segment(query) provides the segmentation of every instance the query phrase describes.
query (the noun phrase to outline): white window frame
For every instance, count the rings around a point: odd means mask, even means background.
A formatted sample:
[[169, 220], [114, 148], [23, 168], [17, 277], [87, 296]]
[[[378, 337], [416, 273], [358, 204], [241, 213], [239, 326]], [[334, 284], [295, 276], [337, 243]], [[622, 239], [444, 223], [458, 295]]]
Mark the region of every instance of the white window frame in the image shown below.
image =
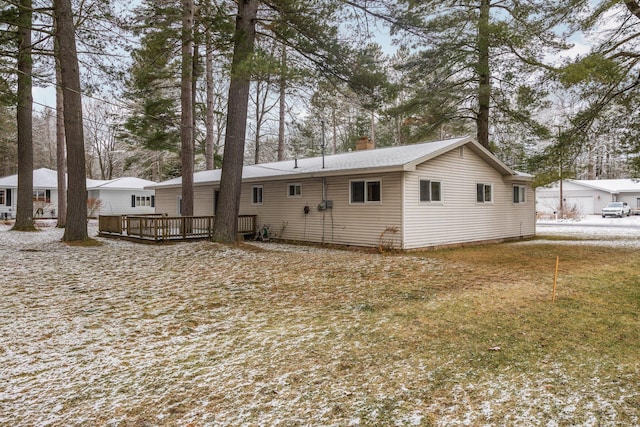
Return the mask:
[[513, 204], [522, 204], [526, 203], [526, 187], [523, 185], [514, 185], [513, 188]]
[[254, 185], [256, 186], [252, 186], [252, 205], [263, 205], [264, 194], [263, 185]]
[[[425, 178], [420, 178], [419, 181], [418, 189], [419, 203], [442, 203], [443, 199], [442, 188], [443, 190], [442, 181]], [[428, 182], [429, 188], [428, 200], [422, 200], [422, 182]], [[439, 199], [435, 200], [433, 198], [433, 184], [438, 184], [439, 188]]]
[[[477, 184], [476, 182], [476, 203], [481, 204], [488, 204], [493, 203], [493, 184], [489, 183], [478, 182]], [[479, 199], [478, 194], [479, 186], [483, 186], [482, 189], [482, 200], [477, 200]], [[489, 188], [489, 198], [487, 201], [487, 188]]]
[[40, 202], [47, 202], [46, 195], [46, 190], [35, 190], [34, 188], [33, 193], [33, 201]]
[[[382, 204], [382, 179], [378, 178], [370, 178], [368, 179], [353, 179], [349, 181], [349, 203], [357, 205], [368, 204]], [[364, 186], [363, 190], [364, 194], [363, 193], [364, 201], [353, 201], [353, 184], [362, 182]], [[371, 200], [370, 195], [368, 190], [369, 184], [373, 184], [378, 182], [379, 190], [379, 200]]]
[[[292, 183], [287, 185], [287, 198], [301, 198], [302, 196], [302, 184], [300, 183]], [[293, 194], [291, 194], [292, 192], [292, 188], [293, 190]]]

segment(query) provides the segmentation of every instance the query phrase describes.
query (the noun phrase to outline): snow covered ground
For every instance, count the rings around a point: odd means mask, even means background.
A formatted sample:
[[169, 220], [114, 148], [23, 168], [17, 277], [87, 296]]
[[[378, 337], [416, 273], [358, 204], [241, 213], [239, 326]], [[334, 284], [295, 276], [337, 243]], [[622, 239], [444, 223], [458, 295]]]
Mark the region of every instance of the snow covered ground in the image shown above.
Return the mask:
[[611, 246], [634, 247], [640, 247], [640, 216], [634, 216], [619, 218], [613, 218], [611, 217], [603, 218], [599, 215], [590, 215], [576, 219], [541, 221], [537, 222], [537, 234], [541, 239], [545, 236], [566, 236], [572, 238], [582, 239], [582, 243], [578, 240], [574, 241], [573, 244], [593, 244]]
[[[458, 408], [441, 405], [424, 390], [439, 367], [426, 366], [400, 350], [386, 361], [367, 353], [367, 342], [354, 342], [349, 332], [359, 330], [370, 306], [364, 301], [354, 301], [354, 290], [386, 277], [414, 280], [414, 275], [441, 274], [442, 263], [424, 258], [393, 256], [380, 263], [378, 254], [331, 250], [314, 247], [267, 244], [239, 249], [203, 242], [153, 246], [103, 238], [100, 247], [71, 247], [60, 242], [62, 231], [43, 221], [40, 232], [24, 233], [9, 231], [10, 225], [0, 224], [1, 273], [0, 298], [0, 426], [135, 425], [228, 426], [245, 425], [380, 425], [383, 412], [392, 413], [395, 425], [491, 425], [496, 408], [509, 401], [519, 409], [503, 418], [520, 425], [541, 425], [537, 417], [547, 415], [546, 425], [569, 425], [576, 407], [594, 416], [589, 425], [618, 425], [616, 410], [626, 399], [640, 401], [636, 390], [616, 391], [620, 378], [611, 378], [568, 396], [554, 396], [552, 389], [531, 381], [514, 385], [508, 375], [480, 386], [459, 384], [452, 394], [468, 412], [459, 418]], [[613, 219], [589, 217], [580, 221], [543, 223], [537, 230], [544, 235], [588, 236], [590, 244], [636, 244], [640, 234], [640, 217]], [[353, 287], [334, 287], [331, 277], [352, 276]], [[354, 372], [353, 366], [367, 366], [367, 372]], [[95, 223], [90, 223], [90, 235], [97, 233]], [[354, 365], [354, 356], [365, 361]], [[599, 394], [610, 391], [614, 398]]]

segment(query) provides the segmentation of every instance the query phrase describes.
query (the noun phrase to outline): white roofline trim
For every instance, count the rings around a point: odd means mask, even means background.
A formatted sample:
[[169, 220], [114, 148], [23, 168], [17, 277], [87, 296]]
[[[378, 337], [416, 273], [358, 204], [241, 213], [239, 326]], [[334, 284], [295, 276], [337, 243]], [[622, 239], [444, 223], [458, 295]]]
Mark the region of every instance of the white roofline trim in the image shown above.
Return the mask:
[[[306, 158], [302, 159], [243, 166], [243, 173], [242, 182], [250, 183], [324, 177], [347, 176], [408, 171], [413, 171], [420, 164], [463, 146], [468, 145], [470, 149], [499, 172], [504, 177], [514, 176], [519, 180], [525, 182], [531, 180], [519, 174], [507, 166], [469, 135], [458, 138], [452, 138], [447, 140], [393, 147], [385, 147], [377, 149], [344, 153], [326, 156], [322, 169], [320, 162], [321, 157]], [[212, 185], [219, 184], [221, 177], [220, 170], [199, 171], [194, 174], [194, 186]], [[179, 177], [161, 183], [145, 186], [144, 189], [175, 188], [181, 188], [183, 178]]]

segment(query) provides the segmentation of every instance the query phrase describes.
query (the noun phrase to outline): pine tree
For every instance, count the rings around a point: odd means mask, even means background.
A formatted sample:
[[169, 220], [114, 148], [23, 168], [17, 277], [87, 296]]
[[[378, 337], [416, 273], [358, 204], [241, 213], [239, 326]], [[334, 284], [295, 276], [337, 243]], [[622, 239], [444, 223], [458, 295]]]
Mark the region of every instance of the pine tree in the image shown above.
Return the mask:
[[61, 71], [61, 79], [63, 95], [65, 134], [68, 170], [67, 213], [67, 219], [63, 241], [84, 241], [88, 239], [87, 224], [87, 205], [86, 172], [84, 144], [81, 89], [75, 37], [75, 28], [70, 0], [54, 0], [54, 12], [56, 23], [56, 35], [59, 45], [66, 47], [58, 52]]
[[17, 129], [18, 151], [18, 187], [16, 221], [13, 229], [23, 231], [31, 231], [35, 230], [33, 218], [33, 136], [32, 132], [33, 116], [32, 109], [33, 105], [32, 90], [32, 71], [33, 67], [32, 56], [32, 5], [31, 0], [21, 0], [18, 5], [18, 17], [17, 21], [19, 45], [17, 59]]
[[229, 99], [234, 101], [229, 103], [226, 129], [225, 146], [220, 186], [221, 190], [214, 225], [214, 240], [224, 242], [235, 242], [237, 237], [237, 218], [239, 210], [242, 175], [248, 108], [248, 101], [251, 78], [251, 71], [247, 66], [253, 52], [255, 39], [257, 13], [259, 4], [258, 0], [239, 0], [236, 18], [236, 28], [234, 34], [234, 51], [231, 69], [231, 78], [229, 90]]
[[192, 0], [182, 0], [181, 63], [181, 129], [180, 133], [181, 139], [182, 188], [181, 209], [180, 215], [193, 216], [194, 204], [193, 176], [194, 170], [194, 113], [193, 109], [194, 101], [194, 64], [195, 60], [193, 52], [194, 42], [194, 5]]
[[413, 47], [420, 51], [405, 65], [414, 75], [408, 83], [416, 89], [407, 105], [418, 121], [435, 127], [442, 123], [469, 120], [475, 124], [478, 141], [485, 147], [490, 148], [490, 137], [491, 111], [495, 109], [507, 114], [513, 110], [512, 99], [499, 97], [504, 93], [495, 90], [498, 80], [503, 89], [509, 87], [507, 93], [517, 91], [519, 87], [527, 84], [521, 76], [525, 73], [533, 73], [536, 66], [542, 66], [543, 55], [563, 46], [560, 39], [552, 31], [560, 19], [548, 2], [541, 0], [510, 1], [474, 0], [420, 1], [407, 0], [400, 2], [404, 7], [395, 12], [395, 31], [405, 33]]
[[585, 0], [577, 0], [571, 6], [571, 29], [589, 34], [597, 34], [588, 53], [577, 58], [559, 70], [559, 80], [563, 89], [577, 94], [581, 100], [580, 107], [568, 117], [567, 131], [573, 134], [573, 140], [588, 151], [590, 145], [584, 143], [602, 129], [601, 122], [618, 123], [620, 125], [610, 132], [607, 141], [625, 148], [626, 152], [632, 154], [630, 163], [634, 168], [638, 165], [637, 154], [640, 150], [640, 110], [637, 99], [640, 88], [640, 51], [636, 42], [640, 34], [638, 27], [640, 20], [640, 4], [637, 0], [589, 2]]

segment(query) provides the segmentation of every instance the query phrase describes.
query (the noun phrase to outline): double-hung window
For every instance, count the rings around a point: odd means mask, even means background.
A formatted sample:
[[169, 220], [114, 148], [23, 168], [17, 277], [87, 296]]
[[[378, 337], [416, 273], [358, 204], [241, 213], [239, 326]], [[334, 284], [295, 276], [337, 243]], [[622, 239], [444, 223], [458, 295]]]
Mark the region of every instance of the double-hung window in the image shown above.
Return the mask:
[[0, 205], [5, 205], [6, 201], [5, 200], [5, 190], [0, 190]]
[[365, 203], [381, 203], [381, 180], [377, 179], [373, 179], [371, 180], [354, 180], [350, 181], [350, 203], [354, 204]]
[[492, 184], [478, 183], [477, 186], [477, 203], [488, 203], [492, 202]]
[[50, 190], [34, 190], [33, 193], [33, 201], [37, 202], [41, 202], [50, 203]]
[[525, 203], [525, 199], [526, 187], [524, 186], [518, 185], [514, 185], [513, 188], [513, 202], [514, 204], [518, 204]]
[[420, 202], [438, 202], [442, 201], [441, 187], [441, 182], [423, 179], [420, 179]]
[[288, 187], [287, 197], [292, 198], [298, 198], [302, 197], [302, 185], [300, 184], [289, 184]]
[[263, 203], [263, 188], [262, 184], [257, 186], [253, 186], [252, 189], [252, 204], [257, 205], [262, 205]]

